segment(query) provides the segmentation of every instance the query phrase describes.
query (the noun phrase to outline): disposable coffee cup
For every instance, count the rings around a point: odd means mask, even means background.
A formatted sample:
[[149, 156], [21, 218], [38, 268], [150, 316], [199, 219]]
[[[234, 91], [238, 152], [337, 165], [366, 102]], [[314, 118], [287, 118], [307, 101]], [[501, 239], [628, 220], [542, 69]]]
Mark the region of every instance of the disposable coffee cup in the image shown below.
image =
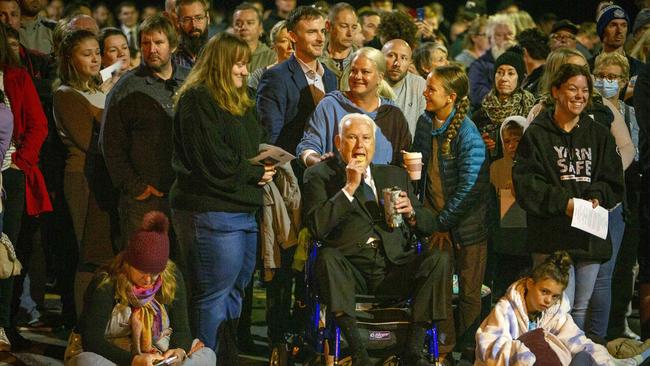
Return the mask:
[[422, 154], [418, 152], [403, 152], [403, 161], [409, 175], [410, 180], [421, 180], [422, 162]]

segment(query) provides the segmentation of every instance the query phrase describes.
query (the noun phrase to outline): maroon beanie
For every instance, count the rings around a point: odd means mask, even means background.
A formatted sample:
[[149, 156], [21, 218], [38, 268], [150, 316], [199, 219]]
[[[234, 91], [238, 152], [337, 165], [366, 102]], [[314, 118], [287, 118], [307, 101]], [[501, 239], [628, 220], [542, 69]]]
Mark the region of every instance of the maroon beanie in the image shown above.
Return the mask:
[[167, 261], [169, 257], [169, 243], [168, 230], [169, 222], [167, 217], [161, 211], [151, 211], [144, 215], [141, 228], [133, 234], [125, 251], [124, 257], [125, 261], [138, 270], [147, 273], [161, 273], [165, 269]]

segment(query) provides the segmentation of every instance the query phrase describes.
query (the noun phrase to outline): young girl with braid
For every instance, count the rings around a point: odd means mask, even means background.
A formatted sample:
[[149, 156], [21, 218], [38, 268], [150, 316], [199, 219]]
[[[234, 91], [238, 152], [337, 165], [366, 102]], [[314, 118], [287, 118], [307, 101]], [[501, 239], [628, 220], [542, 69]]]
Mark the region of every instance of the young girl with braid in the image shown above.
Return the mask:
[[564, 293], [569, 281], [569, 273], [572, 263], [569, 254], [565, 251], [557, 251], [548, 257], [527, 276], [513, 283], [480, 326], [476, 334], [476, 365], [519, 365], [523, 366], [532, 365], [558, 366], [574, 365], [578, 366], [605, 365], [638, 365], [648, 356], [650, 350], [630, 359], [614, 359], [608, 352], [606, 348], [591, 341], [576, 324], [570, 314], [571, 307], [568, 298]]
[[439, 325], [441, 355], [450, 354], [459, 338], [479, 319], [481, 305], [480, 299], [487, 254], [487, 232], [485, 224], [486, 207], [489, 184], [488, 166], [486, 160], [486, 147], [477, 128], [467, 115], [469, 107], [468, 93], [469, 85], [467, 76], [461, 67], [454, 65], [436, 67], [427, 77], [427, 86], [425, 90], [426, 110], [418, 120], [412, 151], [422, 152], [424, 167], [420, 187], [420, 196], [425, 206], [431, 208], [436, 215], [437, 230], [431, 236], [429, 246], [431, 250], [441, 250], [447, 252], [454, 259], [455, 271], [459, 276], [459, 296], [458, 319], [454, 322], [451, 302], [453, 289], [448, 288], [448, 319]]

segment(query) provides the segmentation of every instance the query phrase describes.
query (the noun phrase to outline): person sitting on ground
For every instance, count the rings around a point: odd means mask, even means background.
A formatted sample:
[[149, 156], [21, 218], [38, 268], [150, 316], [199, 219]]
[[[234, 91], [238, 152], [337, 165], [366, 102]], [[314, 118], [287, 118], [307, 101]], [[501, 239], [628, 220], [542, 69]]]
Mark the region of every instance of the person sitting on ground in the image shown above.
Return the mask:
[[78, 326], [84, 351], [70, 360], [70, 365], [109, 365], [113, 364], [138, 366], [143, 365], [150, 366], [157, 361], [175, 357], [174, 365], [215, 365], [217, 356], [199, 340], [192, 340], [188, 321], [185, 284], [181, 273], [169, 258], [168, 218], [160, 211], [152, 211], [144, 215], [141, 228], [131, 236], [127, 248], [116, 256], [112, 262], [98, 272], [88, 287], [84, 297], [84, 307]]
[[569, 254], [564, 251], [557, 251], [532, 270], [531, 274], [513, 283], [480, 326], [476, 334], [476, 365], [544, 365], [549, 366], [566, 365], [638, 365], [642, 361], [641, 357], [626, 359], [614, 359], [604, 347], [591, 341], [574, 322], [570, 314], [570, 307], [568, 299], [564, 293], [569, 281], [569, 271], [572, 264]]

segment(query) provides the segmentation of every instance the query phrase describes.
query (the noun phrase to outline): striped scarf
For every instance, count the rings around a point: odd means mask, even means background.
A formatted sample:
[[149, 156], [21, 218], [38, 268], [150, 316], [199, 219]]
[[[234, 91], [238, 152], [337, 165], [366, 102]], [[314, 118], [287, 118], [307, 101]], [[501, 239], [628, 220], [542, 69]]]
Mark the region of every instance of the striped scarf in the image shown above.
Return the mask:
[[132, 310], [131, 320], [132, 334], [132, 344], [135, 348], [133, 353], [150, 353], [155, 351], [153, 345], [160, 337], [169, 324], [167, 313], [165, 307], [156, 300], [155, 296], [162, 286], [162, 276], [159, 276], [152, 288], [142, 288], [135, 286], [132, 287], [133, 296], [130, 301], [130, 306]]

